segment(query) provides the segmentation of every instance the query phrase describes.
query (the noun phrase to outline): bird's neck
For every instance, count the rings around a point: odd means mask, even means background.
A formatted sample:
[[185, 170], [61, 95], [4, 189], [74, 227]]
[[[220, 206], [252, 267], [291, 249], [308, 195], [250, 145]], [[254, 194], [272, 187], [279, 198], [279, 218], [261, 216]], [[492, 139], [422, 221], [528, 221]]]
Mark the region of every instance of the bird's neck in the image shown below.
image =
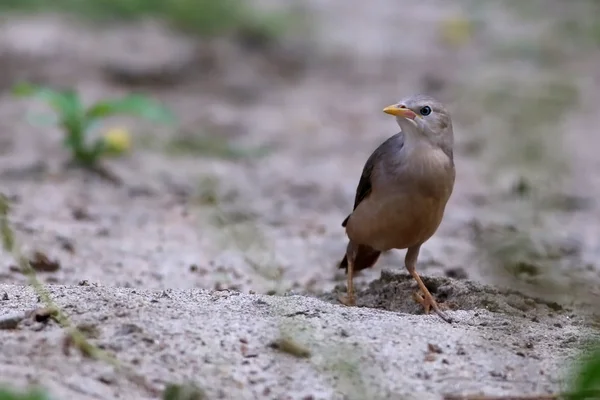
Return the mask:
[[427, 135], [419, 131], [413, 122], [410, 121], [403, 118], [399, 118], [398, 123], [401, 128], [404, 135], [404, 144], [403, 149], [407, 154], [411, 154], [414, 150], [425, 147], [432, 147], [440, 149], [453, 161], [452, 143], [443, 140], [439, 142], [434, 141]]
[[401, 128], [404, 135], [404, 144], [403, 149], [408, 153], [410, 153], [415, 150], [415, 149], [424, 145], [431, 145], [430, 141], [428, 140], [426, 136], [419, 132], [416, 126], [410, 121], [403, 118], [399, 118], [398, 123]]

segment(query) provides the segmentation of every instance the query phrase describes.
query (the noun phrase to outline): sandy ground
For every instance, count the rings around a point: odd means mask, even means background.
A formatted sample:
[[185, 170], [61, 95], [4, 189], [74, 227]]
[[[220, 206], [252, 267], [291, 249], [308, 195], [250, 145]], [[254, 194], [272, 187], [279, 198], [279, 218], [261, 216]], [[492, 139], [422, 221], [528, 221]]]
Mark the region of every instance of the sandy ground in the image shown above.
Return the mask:
[[[436, 393], [477, 393], [481, 391], [497, 394], [550, 393], [559, 385], [560, 367], [583, 334], [590, 333], [582, 324], [566, 315], [546, 318], [550, 308], [540, 306], [535, 314], [541, 319], [534, 323], [527, 319], [491, 313], [484, 310], [451, 312], [456, 321], [451, 327], [435, 318], [362, 308], [345, 308], [302, 296], [271, 296], [242, 294], [229, 291], [211, 292], [199, 289], [154, 291], [97, 286], [80, 287], [52, 286], [51, 293], [73, 317], [74, 322], [93, 332], [96, 343], [132, 365], [156, 387], [175, 381], [192, 380], [205, 390], [207, 398], [222, 399], [385, 399], [437, 399]], [[1, 347], [4, 360], [0, 372], [5, 380], [20, 384], [38, 381], [62, 399], [153, 398], [102, 363], [89, 361], [76, 355], [61, 355], [64, 332], [56, 326], [39, 323], [24, 323], [20, 330], [3, 335]], [[9, 296], [2, 304], [8, 314], [34, 307], [36, 300], [32, 291], [19, 286], [1, 285], [0, 290]], [[282, 338], [291, 338], [312, 354], [308, 359], [298, 358], [271, 348], [270, 343]], [[550, 320], [556, 326], [551, 330], [546, 326]]]
[[[88, 100], [139, 89], [165, 102], [178, 115], [178, 127], [154, 126], [123, 118], [112, 122], [130, 127], [137, 138], [133, 155], [106, 163], [125, 182], [119, 187], [79, 171], [64, 170], [60, 131], [29, 125], [28, 115], [45, 111], [34, 101], [17, 101], [5, 91], [0, 98], [0, 182], [12, 202], [11, 218], [25, 252], [40, 251], [60, 264], [58, 270], [38, 275], [76, 324], [92, 324], [99, 331], [91, 340], [137, 370], [155, 386], [192, 379], [207, 392], [207, 398], [331, 399], [436, 398], [445, 393], [530, 394], [563, 390], [568, 363], [585, 341], [597, 333], [599, 227], [597, 136], [589, 127], [600, 123], [594, 104], [600, 99], [600, 63], [591, 44], [559, 34], [555, 25], [583, 10], [553, 2], [533, 16], [520, 9], [473, 2], [407, 1], [400, 7], [388, 0], [349, 2], [343, 9], [315, 1], [307, 4], [318, 27], [312, 40], [291, 38], [281, 47], [258, 50], [226, 41], [194, 43], [166, 33], [152, 24], [97, 29], [51, 17], [5, 20], [0, 27], [0, 41], [5, 62], [2, 88], [19, 78], [77, 87]], [[350, 210], [360, 171], [371, 150], [399, 128], [380, 109], [409, 93], [428, 91], [448, 103], [454, 117], [458, 179], [440, 231], [424, 247], [418, 266], [435, 295], [447, 304], [456, 323], [450, 326], [422, 312], [410, 298], [416, 286], [403, 272], [403, 251], [386, 254], [374, 269], [357, 278], [360, 308], [337, 305], [336, 294], [343, 289], [344, 277], [335, 267], [347, 245], [341, 222]], [[153, 396], [102, 363], [62, 353], [63, 332], [53, 323], [34, 323], [27, 316], [16, 330], [0, 330], [0, 378], [16, 385], [39, 383], [61, 398], [149, 398]], [[16, 316], [40, 306], [9, 255], [0, 256], [0, 315]], [[463, 14], [478, 21], [470, 39], [455, 46], [440, 38], [443, 23]], [[268, 345], [282, 335], [291, 336], [312, 351], [308, 361], [280, 354]], [[164, 69], [176, 71], [174, 81], [133, 87], [123, 84], [123, 77]], [[213, 150], [193, 148], [196, 137], [208, 138]], [[524, 163], [519, 156], [537, 150]]]

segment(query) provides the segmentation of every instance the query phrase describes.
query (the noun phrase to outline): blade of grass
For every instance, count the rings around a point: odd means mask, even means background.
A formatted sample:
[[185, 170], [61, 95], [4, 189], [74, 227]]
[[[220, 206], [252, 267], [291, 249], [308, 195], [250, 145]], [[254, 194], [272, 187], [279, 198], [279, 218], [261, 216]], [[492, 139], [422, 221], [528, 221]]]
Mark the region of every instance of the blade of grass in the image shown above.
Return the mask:
[[170, 111], [153, 101], [141, 95], [134, 94], [118, 99], [102, 101], [98, 102], [90, 107], [85, 113], [85, 118], [89, 121], [107, 117], [118, 114], [132, 114], [158, 122], [172, 123], [174, 118]]

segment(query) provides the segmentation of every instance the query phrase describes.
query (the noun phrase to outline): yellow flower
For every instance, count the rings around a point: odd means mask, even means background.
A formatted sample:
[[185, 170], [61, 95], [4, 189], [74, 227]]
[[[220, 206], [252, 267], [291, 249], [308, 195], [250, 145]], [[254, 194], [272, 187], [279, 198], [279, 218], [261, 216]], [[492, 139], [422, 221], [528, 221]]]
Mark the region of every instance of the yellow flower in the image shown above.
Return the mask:
[[131, 137], [129, 131], [123, 128], [112, 128], [107, 131], [104, 136], [104, 141], [106, 145], [107, 152], [111, 154], [121, 154], [130, 150], [131, 146]]

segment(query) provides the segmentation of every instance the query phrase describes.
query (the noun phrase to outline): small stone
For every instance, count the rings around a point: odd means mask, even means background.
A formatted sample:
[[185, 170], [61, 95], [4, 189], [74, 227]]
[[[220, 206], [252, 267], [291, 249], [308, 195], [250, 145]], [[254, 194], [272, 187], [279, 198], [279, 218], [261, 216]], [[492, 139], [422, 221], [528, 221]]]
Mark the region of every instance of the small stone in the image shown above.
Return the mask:
[[439, 354], [443, 353], [441, 347], [435, 344], [429, 343], [428, 346], [428, 352], [431, 353], [435, 353]]
[[29, 262], [31, 266], [35, 271], [46, 272], [55, 272], [59, 270], [61, 266], [59, 262], [55, 260], [50, 260], [47, 255], [39, 251], [35, 251], [32, 258]]

